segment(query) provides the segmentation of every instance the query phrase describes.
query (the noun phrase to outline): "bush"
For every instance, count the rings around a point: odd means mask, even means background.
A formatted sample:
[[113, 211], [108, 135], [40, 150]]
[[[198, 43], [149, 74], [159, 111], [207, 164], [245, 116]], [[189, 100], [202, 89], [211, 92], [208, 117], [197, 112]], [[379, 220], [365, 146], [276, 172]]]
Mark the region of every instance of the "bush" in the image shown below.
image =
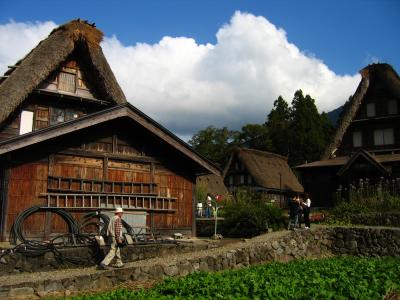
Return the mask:
[[[334, 208], [329, 212], [329, 216], [326, 222], [328, 224], [345, 225], [349, 225], [354, 224], [354, 220], [367, 219], [365, 218], [359, 218], [356, 216], [380, 215], [385, 214], [389, 212], [400, 212], [400, 197], [396, 196], [385, 195], [385, 198], [378, 197], [374, 195], [369, 197], [354, 197], [348, 202], [343, 201]], [[388, 225], [383, 223], [381, 224], [377, 224], [377, 220], [374, 220], [371, 224], [363, 224], [366, 225]], [[357, 221], [356, 224], [360, 224]]]
[[223, 213], [225, 218], [223, 231], [225, 235], [233, 237], [252, 237], [265, 232], [268, 228], [272, 228], [275, 230], [284, 227], [285, 220], [282, 214], [282, 210], [267, 203], [265, 203], [260, 195], [246, 190], [238, 191], [235, 199], [225, 204], [224, 211]]

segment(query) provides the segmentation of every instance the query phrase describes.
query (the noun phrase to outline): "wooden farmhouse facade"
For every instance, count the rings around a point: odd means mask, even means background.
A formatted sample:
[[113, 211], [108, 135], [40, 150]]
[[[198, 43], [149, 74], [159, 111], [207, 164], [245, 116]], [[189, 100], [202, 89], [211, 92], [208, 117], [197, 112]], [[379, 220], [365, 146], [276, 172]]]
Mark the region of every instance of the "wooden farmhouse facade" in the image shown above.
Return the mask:
[[301, 173], [302, 182], [306, 192], [310, 193], [314, 203], [318, 206], [331, 206], [338, 191], [351, 191], [350, 185], [354, 188], [367, 183], [373, 185], [385, 181], [394, 189], [399, 189], [400, 166], [400, 78], [394, 69], [389, 64], [372, 64], [360, 71], [362, 79], [355, 93], [343, 113], [332, 142], [327, 148], [321, 160], [296, 167]]
[[273, 153], [258, 150], [243, 148], [236, 148], [232, 154], [224, 171], [224, 182], [230, 192], [235, 193], [239, 188], [244, 187], [249, 188], [254, 191], [263, 193], [267, 199], [274, 203], [278, 206], [283, 207], [287, 206], [288, 197], [303, 193], [304, 189], [288, 165], [286, 157]]
[[[2, 240], [7, 240], [13, 223], [18, 213], [31, 206], [56, 207], [68, 209], [78, 219], [84, 213], [95, 210], [110, 212], [119, 206], [123, 207], [128, 218], [136, 214], [144, 219], [145, 224], [159, 230], [187, 232], [194, 234], [195, 208], [194, 190], [197, 175], [205, 173], [220, 175], [219, 169], [162, 126], [128, 103], [101, 50], [102, 33], [93, 26], [79, 20], [74, 20], [56, 29], [24, 58], [9, 69], [0, 80], [0, 235]], [[65, 224], [59, 216], [49, 213], [38, 213], [28, 218], [23, 226], [26, 234], [32, 236], [63, 231]]]

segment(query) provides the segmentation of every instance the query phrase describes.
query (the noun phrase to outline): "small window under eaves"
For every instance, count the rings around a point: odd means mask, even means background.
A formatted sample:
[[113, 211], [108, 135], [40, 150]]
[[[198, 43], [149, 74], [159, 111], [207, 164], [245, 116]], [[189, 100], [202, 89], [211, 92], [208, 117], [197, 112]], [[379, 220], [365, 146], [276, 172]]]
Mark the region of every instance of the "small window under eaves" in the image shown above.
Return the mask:
[[398, 109], [397, 102], [396, 100], [390, 100], [388, 103], [388, 114], [393, 115], [391, 114], [396, 114], [398, 113]]
[[353, 147], [361, 147], [362, 145], [362, 132], [360, 131], [356, 131], [354, 132], [353, 133]]
[[20, 132], [19, 130], [20, 135], [27, 133], [32, 132], [33, 128], [33, 120], [34, 114], [32, 111], [28, 111], [24, 110], [21, 112], [20, 123]]
[[71, 73], [64, 72], [60, 72], [59, 77], [59, 82], [58, 89], [62, 91], [73, 93], [77, 92], [76, 91], [76, 75]]
[[375, 105], [375, 103], [368, 103], [366, 109], [367, 109], [366, 114], [367, 112], [367, 117], [372, 117], [376, 116]]

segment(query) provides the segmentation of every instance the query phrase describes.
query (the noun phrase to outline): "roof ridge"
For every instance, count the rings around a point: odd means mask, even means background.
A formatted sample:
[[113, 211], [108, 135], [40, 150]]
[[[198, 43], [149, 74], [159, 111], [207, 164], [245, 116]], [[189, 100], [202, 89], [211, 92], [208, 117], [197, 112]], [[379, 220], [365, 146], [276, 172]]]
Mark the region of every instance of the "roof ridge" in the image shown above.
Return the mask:
[[251, 153], [259, 154], [264, 156], [268, 155], [270, 156], [274, 156], [283, 160], [286, 160], [287, 162], [287, 157], [279, 154], [267, 151], [260, 150], [256, 149], [246, 148], [242, 148], [238, 147], [238, 151], [240, 152], [241, 151], [253, 152]]

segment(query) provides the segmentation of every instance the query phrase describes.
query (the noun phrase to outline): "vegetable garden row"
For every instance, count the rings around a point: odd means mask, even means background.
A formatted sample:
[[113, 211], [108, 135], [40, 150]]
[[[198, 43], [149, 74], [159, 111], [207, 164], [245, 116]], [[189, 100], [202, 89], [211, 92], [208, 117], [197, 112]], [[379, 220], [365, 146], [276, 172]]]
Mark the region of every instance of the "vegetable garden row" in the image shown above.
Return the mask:
[[101, 294], [82, 296], [70, 298], [76, 300], [127, 299], [381, 299], [390, 293], [398, 293], [400, 289], [400, 258], [372, 258], [336, 257], [327, 259], [315, 260], [300, 260], [287, 263], [272, 263], [235, 270], [231, 270], [213, 273], [196, 273], [180, 278], [168, 278], [151, 289], [134, 291], [123, 289]]

